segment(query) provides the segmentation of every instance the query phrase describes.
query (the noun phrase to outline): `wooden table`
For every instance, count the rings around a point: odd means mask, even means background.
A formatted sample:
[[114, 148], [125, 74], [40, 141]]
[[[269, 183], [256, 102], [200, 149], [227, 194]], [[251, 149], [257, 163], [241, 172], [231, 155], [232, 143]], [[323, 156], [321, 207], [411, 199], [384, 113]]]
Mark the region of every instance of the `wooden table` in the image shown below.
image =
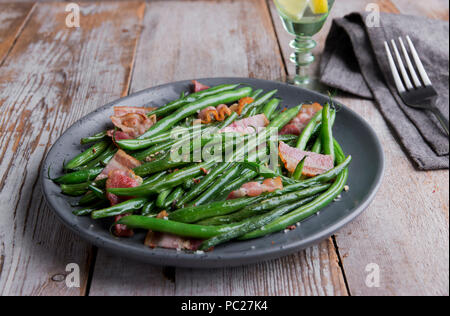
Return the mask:
[[[364, 117], [375, 129], [383, 144], [387, 162], [385, 178], [377, 197], [364, 214], [330, 238], [313, 247], [280, 259], [238, 268], [199, 270], [156, 267], [113, 256], [84, 242], [63, 226], [46, 206], [38, 182], [40, 166], [49, 148], [64, 130], [81, 117], [107, 102], [148, 87], [177, 80], [216, 76], [236, 76], [276, 79], [294, 71], [288, 60], [290, 36], [283, 30], [272, 1], [256, 0], [203, 1], [87, 2], [81, 4], [81, 29], [65, 27], [65, 3], [51, 2], [0, 4], [0, 243], [0, 295], [351, 295], [449, 295], [449, 171], [418, 172], [414, 169], [390, 131], [373, 102], [342, 95], [336, 97]], [[444, 0], [413, 1], [401, 0], [337, 0], [331, 17], [340, 17], [352, 11], [364, 10], [368, 2], [378, 3], [382, 11], [427, 16], [448, 21], [448, 2]], [[67, 263], [78, 263], [81, 270], [81, 288], [68, 288], [64, 280]], [[380, 269], [380, 287], [368, 287], [366, 266], [371, 263], [377, 264]], [[331, 21], [331, 18], [317, 37], [318, 43], [315, 53], [320, 56]]]

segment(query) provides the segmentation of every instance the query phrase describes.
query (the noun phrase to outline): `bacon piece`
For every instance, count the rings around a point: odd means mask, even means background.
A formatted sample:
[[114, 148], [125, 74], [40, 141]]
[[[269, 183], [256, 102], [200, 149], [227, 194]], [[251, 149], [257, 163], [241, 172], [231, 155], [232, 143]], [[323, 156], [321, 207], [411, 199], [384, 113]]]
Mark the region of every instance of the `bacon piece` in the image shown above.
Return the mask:
[[[108, 175], [108, 179], [106, 182], [106, 188], [128, 188], [137, 186], [142, 184], [142, 178], [134, 174], [131, 170], [126, 170], [115, 169], [110, 171]], [[115, 224], [114, 229], [114, 234], [119, 237], [130, 237], [134, 235], [133, 229], [128, 229], [126, 225], [120, 224]], [[107, 197], [111, 204], [111, 205], [115, 205], [126, 200], [132, 197], [120, 197], [110, 193], [106, 193]], [[131, 214], [125, 214], [123, 215], [119, 215], [115, 217], [115, 222], [117, 222], [122, 218]]]
[[146, 236], [144, 244], [152, 248], [156, 248], [158, 247], [172, 249], [177, 249], [182, 250], [180, 249], [190, 250], [194, 251], [198, 249], [202, 242], [202, 240], [195, 239], [191, 238], [187, 238], [167, 233], [149, 231]]
[[101, 174], [96, 177], [96, 180], [107, 178], [110, 171], [115, 170], [120, 170], [127, 171], [130, 169], [132, 169], [141, 165], [141, 162], [133, 157], [125, 153], [123, 150], [119, 149], [101, 173]]
[[306, 176], [311, 177], [316, 175], [321, 174], [333, 168], [334, 164], [333, 157], [330, 155], [324, 155], [311, 152], [303, 151], [296, 148], [290, 146], [281, 141], [280, 140], [279, 147], [279, 155], [284, 164], [286, 168], [290, 173], [294, 172], [297, 165], [302, 159], [306, 156], [302, 174]]
[[272, 192], [278, 189], [283, 189], [281, 177], [272, 178], [266, 179], [261, 183], [257, 182], [249, 182], [242, 185], [240, 189], [233, 191], [228, 195], [227, 199], [233, 199], [248, 196], [252, 197], [257, 196], [265, 192]]
[[108, 130], [107, 133], [108, 136], [114, 139], [112, 140], [115, 141], [126, 139], [132, 139], [132, 137], [128, 134], [122, 131], [114, 130]]
[[[141, 177], [135, 175], [133, 171], [129, 170], [113, 169], [108, 174], [108, 178], [106, 182], [106, 189], [113, 188], [130, 188], [135, 187], [141, 185], [143, 181]], [[133, 197], [128, 197], [118, 196], [107, 192], [106, 195], [112, 206], [132, 198]]]
[[[135, 234], [134, 233], [133, 229], [131, 229], [127, 228], [127, 226], [123, 224], [115, 224], [114, 233], [116, 236], [121, 237], [131, 237]], [[131, 214], [125, 214], [123, 215], [117, 215], [115, 218], [115, 222], [117, 222], [122, 218]]]
[[135, 138], [145, 133], [152, 125], [156, 123], [156, 117], [157, 116], [153, 115], [149, 117], [145, 114], [137, 113], [130, 113], [120, 116], [110, 116], [111, 120], [114, 125], [119, 128], [125, 133], [127, 133], [130, 137]]
[[114, 108], [114, 116], [121, 116], [132, 113], [136, 113], [145, 115], [146, 114], [154, 110], [156, 108], [148, 107], [139, 107], [121, 106], [117, 106], [115, 107]]
[[216, 107], [210, 106], [209, 106], [199, 112], [199, 120], [200, 118], [202, 124], [208, 124], [214, 119], [217, 121], [222, 121], [226, 118], [224, 117], [231, 115], [232, 111], [226, 104], [221, 104]]
[[269, 124], [269, 122], [264, 114], [259, 114], [254, 116], [242, 119], [234, 122], [228, 126], [220, 130], [219, 133], [227, 132], [231, 132], [243, 134], [250, 134], [260, 130]]
[[301, 132], [318, 110], [322, 110], [322, 106], [317, 103], [307, 105], [303, 105], [298, 115], [293, 119], [285, 126], [284, 126], [280, 132], [280, 134], [289, 134], [300, 135]]
[[195, 80], [192, 80], [193, 88], [194, 92], [198, 92], [206, 89], [208, 89], [211, 87], [202, 84], [199, 82]]

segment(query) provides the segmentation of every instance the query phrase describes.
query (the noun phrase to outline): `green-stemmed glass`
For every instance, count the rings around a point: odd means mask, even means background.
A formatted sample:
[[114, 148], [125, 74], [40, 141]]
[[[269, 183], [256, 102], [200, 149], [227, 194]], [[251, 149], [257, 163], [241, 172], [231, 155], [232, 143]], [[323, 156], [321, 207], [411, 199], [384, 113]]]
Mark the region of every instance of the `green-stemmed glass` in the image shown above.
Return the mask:
[[273, 0], [276, 6], [284, 26], [287, 32], [295, 36], [295, 39], [290, 42], [290, 45], [294, 50], [289, 59], [296, 65], [296, 72], [294, 76], [288, 79], [289, 83], [302, 86], [309, 86], [311, 82], [309, 71], [309, 66], [313, 63], [314, 59], [312, 52], [317, 43], [311, 37], [320, 31], [324, 24], [334, 3], [334, 0]]

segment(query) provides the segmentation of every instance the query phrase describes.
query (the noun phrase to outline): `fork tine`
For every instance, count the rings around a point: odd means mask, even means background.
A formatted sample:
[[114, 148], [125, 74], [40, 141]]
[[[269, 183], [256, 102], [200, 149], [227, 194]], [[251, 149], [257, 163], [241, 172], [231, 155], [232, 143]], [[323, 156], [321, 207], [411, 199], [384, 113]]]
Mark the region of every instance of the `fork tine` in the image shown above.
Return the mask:
[[402, 77], [407, 89], [410, 90], [414, 89], [413, 88], [413, 86], [410, 80], [407, 72], [405, 68], [394, 40], [392, 39], [391, 41], [397, 61]]
[[425, 85], [431, 85], [431, 82], [425, 70], [417, 52], [409, 36], [406, 36], [407, 41], [409, 45], [410, 50], [414, 60], [417, 68], [423, 81]]
[[389, 63], [394, 80], [398, 91], [399, 92], [401, 93], [406, 91], [406, 90], [402, 82], [396, 67], [392, 56], [387, 42], [385, 41], [384, 43], [386, 51], [388, 58]]
[[399, 37], [399, 41], [401, 46], [402, 52], [407, 64], [409, 70], [411, 75], [414, 82], [414, 84], [417, 88], [421, 86], [422, 86], [422, 84], [418, 77], [416, 72], [413, 66], [410, 58], [403, 41], [401, 37]]

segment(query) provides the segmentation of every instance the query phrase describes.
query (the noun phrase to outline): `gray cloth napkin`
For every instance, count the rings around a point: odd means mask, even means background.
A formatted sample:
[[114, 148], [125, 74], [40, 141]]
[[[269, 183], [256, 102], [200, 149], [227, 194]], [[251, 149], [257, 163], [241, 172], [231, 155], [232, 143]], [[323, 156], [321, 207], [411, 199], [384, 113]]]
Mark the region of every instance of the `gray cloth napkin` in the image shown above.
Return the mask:
[[420, 17], [391, 14], [381, 14], [379, 27], [366, 27], [366, 16], [362, 13], [353, 13], [342, 18], [333, 20], [332, 27], [328, 36], [320, 67], [320, 81], [325, 84], [365, 98], [375, 99], [381, 112], [405, 151], [417, 168], [424, 170], [440, 169], [449, 168], [449, 141], [445, 133], [432, 113], [411, 108], [405, 105], [401, 100], [396, 90], [389, 67], [383, 42], [409, 35], [417, 50], [432, 82], [439, 94], [437, 105], [448, 119], [449, 115], [449, 22], [428, 19]]

